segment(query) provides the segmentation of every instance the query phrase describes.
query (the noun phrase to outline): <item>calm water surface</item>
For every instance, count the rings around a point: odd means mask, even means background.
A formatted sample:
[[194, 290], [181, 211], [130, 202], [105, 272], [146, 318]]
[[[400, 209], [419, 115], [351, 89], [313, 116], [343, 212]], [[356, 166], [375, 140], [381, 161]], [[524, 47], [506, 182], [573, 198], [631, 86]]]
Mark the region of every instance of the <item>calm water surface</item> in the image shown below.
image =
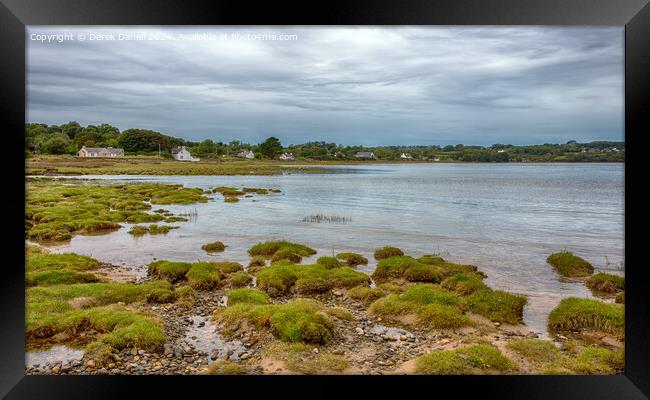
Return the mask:
[[[185, 206], [162, 206], [175, 213], [197, 211], [197, 216], [169, 234], [136, 238], [128, 234], [128, 227], [106, 235], [75, 236], [69, 244], [55, 247], [55, 251], [81, 253], [116, 264], [144, 266], [155, 258], [177, 260], [232, 260], [248, 263], [247, 248], [260, 241], [283, 239], [305, 243], [317, 249], [319, 256], [345, 251], [360, 252], [371, 261], [373, 249], [386, 245], [398, 246], [411, 256], [439, 253], [451, 261], [472, 263], [488, 274], [487, 283], [493, 287], [523, 294], [530, 298], [523, 320], [535, 331], [545, 333], [548, 313], [562, 298], [570, 296], [592, 297], [583, 283], [559, 277], [544, 260], [550, 253], [566, 249], [588, 260], [599, 270], [622, 274], [624, 258], [624, 164], [447, 164], [379, 165], [344, 166], [338, 174], [291, 174], [275, 176], [85, 176], [113, 181], [175, 183], [206, 189], [218, 186], [249, 186], [281, 189], [282, 193], [243, 199], [238, 203], [224, 203], [218, 193], [209, 203]], [[350, 218], [350, 222], [342, 224], [301, 222], [303, 218], [313, 214], [335, 215]], [[209, 255], [201, 250], [201, 245], [214, 240], [221, 240], [228, 246], [222, 254]], [[370, 272], [376, 267], [374, 261], [362, 270]]]

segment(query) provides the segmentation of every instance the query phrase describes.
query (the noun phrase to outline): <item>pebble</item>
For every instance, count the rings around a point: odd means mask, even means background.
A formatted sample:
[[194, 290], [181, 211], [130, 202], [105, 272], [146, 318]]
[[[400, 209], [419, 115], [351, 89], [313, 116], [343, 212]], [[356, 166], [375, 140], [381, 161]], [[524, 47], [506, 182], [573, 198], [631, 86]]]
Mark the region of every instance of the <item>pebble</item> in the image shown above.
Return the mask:
[[90, 359], [92, 360], [88, 360], [85, 365], [90, 368], [94, 368], [96, 364], [94, 360]]
[[356, 327], [358, 328], [355, 328], [356, 333], [359, 335], [364, 335], [364, 330], [362, 328]]

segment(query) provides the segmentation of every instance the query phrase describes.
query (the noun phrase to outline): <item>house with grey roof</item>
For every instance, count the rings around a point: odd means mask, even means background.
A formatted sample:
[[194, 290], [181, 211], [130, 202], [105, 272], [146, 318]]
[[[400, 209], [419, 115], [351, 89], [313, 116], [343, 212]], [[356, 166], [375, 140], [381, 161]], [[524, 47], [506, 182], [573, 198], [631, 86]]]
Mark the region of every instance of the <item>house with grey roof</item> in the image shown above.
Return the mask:
[[363, 152], [358, 152], [355, 154], [355, 158], [364, 159], [377, 159], [372, 151], [368, 152], [361, 151]]
[[88, 157], [105, 158], [109, 158], [124, 157], [124, 150], [121, 148], [114, 148], [110, 147], [106, 148], [94, 147], [90, 147], [82, 146], [78, 153], [78, 157]]
[[178, 161], [198, 161], [201, 159], [197, 158], [194, 158], [189, 151], [190, 150], [187, 150], [185, 146], [179, 146], [172, 148], [172, 149], [171, 153], [173, 158]]
[[237, 157], [242, 158], [250, 159], [254, 159], [255, 157], [254, 152], [251, 150], [244, 150], [237, 154]]

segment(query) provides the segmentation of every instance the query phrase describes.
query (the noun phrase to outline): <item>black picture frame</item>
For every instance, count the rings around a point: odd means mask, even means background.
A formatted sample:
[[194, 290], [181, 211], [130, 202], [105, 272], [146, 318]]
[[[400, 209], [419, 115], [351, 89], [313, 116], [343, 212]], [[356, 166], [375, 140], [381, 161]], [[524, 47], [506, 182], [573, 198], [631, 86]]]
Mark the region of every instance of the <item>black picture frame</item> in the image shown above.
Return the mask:
[[[421, 390], [427, 397], [445, 395], [463, 397], [471, 392], [484, 398], [528, 398], [642, 399], [650, 396], [650, 299], [643, 275], [644, 265], [635, 263], [640, 258], [643, 247], [636, 244], [644, 238], [630, 234], [636, 231], [642, 232], [644, 218], [627, 218], [632, 215], [643, 215], [643, 210], [632, 202], [641, 196], [642, 185], [632, 184], [641, 152], [643, 136], [650, 133], [650, 7], [647, 0], [517, 0], [365, 1], [284, 3], [273, 1], [256, 4], [248, 1], [112, 0], [0, 0], [0, 105], [5, 151], [2, 157], [5, 185], [0, 197], [6, 229], [3, 242], [4, 255], [0, 285], [2, 320], [0, 331], [0, 395], [11, 399], [54, 398], [130, 398], [135, 396], [135, 385], [149, 397], [205, 389], [210, 397], [227, 393], [225, 389], [240, 390], [240, 394], [291, 394], [302, 397], [329, 394], [333, 396], [346, 394], [349, 389], [359, 389], [367, 396], [376, 393], [404, 396]], [[608, 25], [625, 26], [625, 137], [627, 144], [625, 169], [626, 221], [626, 332], [625, 374], [621, 376], [511, 376], [425, 377], [421, 376], [319, 377], [225, 377], [37, 376], [25, 376], [24, 359], [24, 274], [24, 239], [18, 234], [23, 228], [25, 182], [21, 170], [25, 163], [22, 147], [25, 117], [25, 25], [201, 25], [494, 25]]]

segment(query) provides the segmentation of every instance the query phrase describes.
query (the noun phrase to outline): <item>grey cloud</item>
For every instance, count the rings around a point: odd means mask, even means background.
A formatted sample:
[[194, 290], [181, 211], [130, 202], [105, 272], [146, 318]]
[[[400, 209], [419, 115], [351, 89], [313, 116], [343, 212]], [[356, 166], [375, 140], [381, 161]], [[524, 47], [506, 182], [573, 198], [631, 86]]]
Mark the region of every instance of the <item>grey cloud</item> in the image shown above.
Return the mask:
[[[122, 128], [144, 127], [195, 140], [209, 138], [226, 141], [233, 139], [255, 142], [273, 134], [288, 144], [319, 140], [365, 145], [466, 143], [470, 144], [562, 142], [569, 140], [623, 139], [623, 28], [614, 27], [413, 27], [215, 28], [31, 27], [28, 32], [27, 110], [30, 122], [62, 123], [72, 119], [84, 124], [107, 122]], [[178, 33], [279, 32], [298, 35], [298, 41], [129, 41], [41, 43], [28, 40], [31, 33], [82, 32], [132, 33], [136, 31]]]

